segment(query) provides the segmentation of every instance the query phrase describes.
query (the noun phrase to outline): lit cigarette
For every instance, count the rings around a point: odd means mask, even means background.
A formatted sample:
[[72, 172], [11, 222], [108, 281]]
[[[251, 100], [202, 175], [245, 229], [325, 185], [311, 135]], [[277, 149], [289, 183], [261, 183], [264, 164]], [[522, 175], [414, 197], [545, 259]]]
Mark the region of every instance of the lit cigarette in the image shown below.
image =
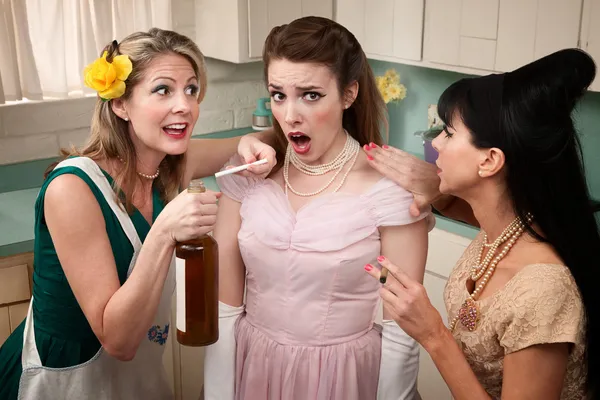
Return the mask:
[[228, 169], [218, 172], [215, 175], [216, 178], [226, 175], [232, 174], [241, 171], [246, 170], [249, 166], [266, 164], [269, 161], [266, 159], [262, 159], [255, 162]]

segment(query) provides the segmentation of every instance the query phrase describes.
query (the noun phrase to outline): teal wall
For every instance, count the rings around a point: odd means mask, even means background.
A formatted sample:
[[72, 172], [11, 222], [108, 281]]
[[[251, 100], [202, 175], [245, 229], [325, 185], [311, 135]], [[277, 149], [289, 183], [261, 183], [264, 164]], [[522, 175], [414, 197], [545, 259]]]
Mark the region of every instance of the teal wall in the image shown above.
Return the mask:
[[[452, 82], [467, 76], [459, 73], [371, 60], [371, 65], [376, 75], [382, 75], [388, 68], [395, 68], [400, 75], [401, 81], [407, 88], [407, 97], [399, 103], [388, 105], [390, 124], [390, 144], [409, 151], [419, 153], [423, 152], [422, 141], [414, 136], [414, 132], [427, 129], [427, 109], [429, 104], [436, 104], [439, 96]], [[575, 114], [576, 123], [581, 136], [584, 153], [584, 160], [589, 187], [594, 198], [600, 199], [600, 92], [588, 92], [584, 97]]]

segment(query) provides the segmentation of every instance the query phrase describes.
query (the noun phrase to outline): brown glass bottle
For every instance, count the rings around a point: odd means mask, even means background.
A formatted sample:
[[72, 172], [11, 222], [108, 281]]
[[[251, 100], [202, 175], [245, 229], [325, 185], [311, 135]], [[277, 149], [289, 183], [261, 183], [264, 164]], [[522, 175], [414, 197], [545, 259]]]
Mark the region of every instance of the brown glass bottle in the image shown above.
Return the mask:
[[[187, 346], [205, 346], [215, 343], [219, 338], [218, 320], [218, 247], [216, 242], [210, 235], [204, 235], [198, 238], [184, 242], [179, 242], [176, 247], [177, 315], [177, 341], [181, 344]], [[188, 193], [202, 193], [206, 190], [202, 182], [198, 180], [193, 180], [188, 187]]]

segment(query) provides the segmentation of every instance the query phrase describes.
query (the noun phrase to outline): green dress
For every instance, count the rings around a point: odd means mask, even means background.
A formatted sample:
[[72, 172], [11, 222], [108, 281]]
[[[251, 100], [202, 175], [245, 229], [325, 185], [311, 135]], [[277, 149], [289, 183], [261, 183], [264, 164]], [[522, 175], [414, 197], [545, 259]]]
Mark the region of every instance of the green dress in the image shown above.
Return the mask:
[[[35, 206], [35, 229], [33, 291], [34, 298], [33, 311], [36, 343], [43, 366], [58, 368], [73, 366], [89, 360], [97, 353], [101, 345], [91, 328], [68, 283], [57, 256], [44, 216], [44, 196], [49, 183], [58, 176], [65, 174], [75, 174], [87, 183], [99, 204], [106, 224], [106, 230], [111, 246], [121, 286], [125, 281], [133, 254], [133, 247], [102, 193], [84, 171], [74, 167], [62, 167], [51, 172], [42, 185]], [[20, 378], [22, 370], [21, 359], [23, 340], [24, 320], [0, 348], [0, 400], [17, 399]], [[137, 209], [130, 216], [142, 244], [150, 229], [150, 225]], [[158, 190], [153, 189], [153, 222], [165, 206], [159, 195]], [[114, 180], [103, 171], [111, 186]]]

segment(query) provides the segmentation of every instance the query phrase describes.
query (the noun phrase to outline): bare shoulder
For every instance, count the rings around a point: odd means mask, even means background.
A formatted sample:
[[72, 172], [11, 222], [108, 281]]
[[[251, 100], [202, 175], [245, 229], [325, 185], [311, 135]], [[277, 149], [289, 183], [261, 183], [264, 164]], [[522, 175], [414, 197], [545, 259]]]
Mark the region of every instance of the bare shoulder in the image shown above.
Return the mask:
[[52, 221], [58, 218], [67, 220], [77, 221], [79, 226], [86, 225], [88, 229], [92, 227], [88, 225], [94, 222], [97, 224], [104, 224], [99, 203], [86, 182], [79, 177], [73, 174], [63, 174], [53, 179], [47, 187], [44, 198], [44, 212], [46, 219]]
[[381, 180], [384, 176], [376, 170], [369, 165], [366, 154], [361, 150], [358, 155], [352, 171], [352, 175], [354, 179], [362, 181], [364, 186], [369, 186], [374, 184]]

